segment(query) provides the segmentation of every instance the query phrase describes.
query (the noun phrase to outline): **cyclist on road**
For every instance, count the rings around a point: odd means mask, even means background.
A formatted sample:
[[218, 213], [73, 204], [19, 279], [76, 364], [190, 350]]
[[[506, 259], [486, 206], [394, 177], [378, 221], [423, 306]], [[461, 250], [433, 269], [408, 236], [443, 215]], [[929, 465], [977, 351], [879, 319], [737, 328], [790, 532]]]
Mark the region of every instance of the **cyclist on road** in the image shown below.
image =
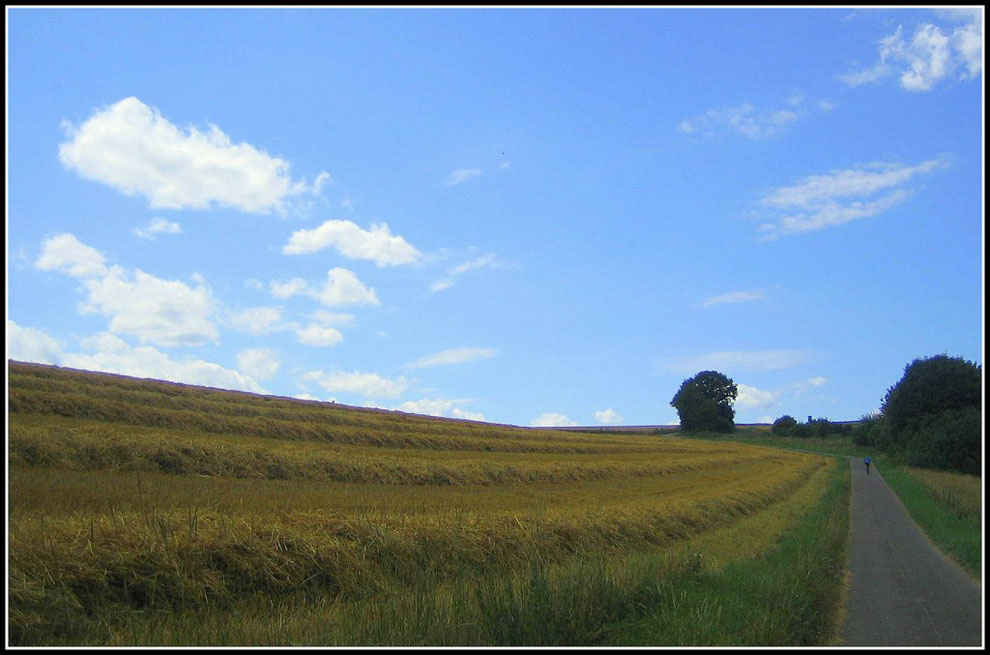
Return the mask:
[[869, 475], [870, 470], [871, 458], [870, 456], [866, 456], [864, 460], [865, 468], [866, 470], [866, 474]]

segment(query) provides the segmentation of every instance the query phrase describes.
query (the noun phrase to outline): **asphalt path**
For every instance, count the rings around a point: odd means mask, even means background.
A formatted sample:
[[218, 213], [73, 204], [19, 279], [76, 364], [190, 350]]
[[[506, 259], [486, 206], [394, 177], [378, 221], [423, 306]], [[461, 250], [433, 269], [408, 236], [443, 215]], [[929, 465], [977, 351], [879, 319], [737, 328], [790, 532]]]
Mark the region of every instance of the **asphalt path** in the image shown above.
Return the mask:
[[851, 538], [848, 565], [850, 576], [845, 618], [841, 636], [844, 646], [982, 646], [982, 596], [980, 586], [957, 565], [939, 552], [911, 518], [898, 498], [885, 483], [880, 472], [873, 466], [868, 476], [860, 458], [849, 458], [852, 468], [852, 495]]

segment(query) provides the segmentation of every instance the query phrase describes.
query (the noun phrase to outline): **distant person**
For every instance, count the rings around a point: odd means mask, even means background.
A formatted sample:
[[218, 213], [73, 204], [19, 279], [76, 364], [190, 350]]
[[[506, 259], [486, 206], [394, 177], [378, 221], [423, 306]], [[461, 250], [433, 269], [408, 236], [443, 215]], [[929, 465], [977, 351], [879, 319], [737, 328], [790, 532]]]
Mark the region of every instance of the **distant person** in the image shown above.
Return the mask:
[[870, 456], [866, 456], [864, 460], [865, 468], [866, 470], [866, 474], [869, 475], [870, 471], [871, 458]]

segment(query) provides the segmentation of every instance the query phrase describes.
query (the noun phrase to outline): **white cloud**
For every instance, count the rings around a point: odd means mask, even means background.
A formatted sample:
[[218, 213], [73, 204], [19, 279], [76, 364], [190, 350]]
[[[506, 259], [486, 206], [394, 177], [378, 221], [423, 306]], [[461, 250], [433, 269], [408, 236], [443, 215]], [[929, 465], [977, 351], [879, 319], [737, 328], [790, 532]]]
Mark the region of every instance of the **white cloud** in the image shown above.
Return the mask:
[[403, 377], [392, 379], [385, 378], [373, 373], [353, 372], [336, 372], [326, 373], [322, 371], [311, 371], [302, 376], [302, 382], [314, 382], [330, 392], [344, 392], [357, 394], [370, 398], [394, 398], [400, 396], [408, 387], [410, 382]]
[[66, 353], [61, 358], [60, 365], [80, 369], [105, 372], [144, 378], [149, 378], [226, 389], [265, 393], [264, 389], [252, 377], [207, 361], [197, 359], [173, 360], [167, 355], [150, 346], [132, 347], [117, 336], [104, 332], [84, 340], [82, 345], [86, 350], [95, 351], [88, 354], [78, 353]]
[[764, 391], [749, 385], [737, 383], [737, 396], [734, 403], [735, 407], [746, 409], [758, 408], [765, 409], [774, 405], [782, 393], [778, 391]]
[[231, 314], [228, 319], [229, 324], [234, 328], [256, 336], [266, 335], [278, 330], [286, 328], [282, 325], [282, 318], [281, 309], [273, 307], [253, 307]]
[[611, 425], [620, 424], [623, 420], [621, 416], [612, 408], [607, 409], [594, 412], [594, 417], [597, 422], [602, 424]]
[[249, 376], [257, 380], [264, 380], [273, 377], [277, 372], [280, 366], [280, 362], [275, 351], [271, 349], [262, 348], [260, 349], [246, 349], [239, 352], [237, 356], [238, 366], [239, 370]]
[[310, 324], [296, 332], [301, 344], [325, 347], [335, 345], [343, 340], [343, 336], [341, 332], [334, 328], [314, 324]]
[[337, 267], [328, 271], [327, 279], [322, 288], [316, 289], [312, 287], [304, 279], [296, 278], [284, 283], [272, 281], [270, 285], [273, 296], [284, 299], [301, 294], [315, 298], [324, 305], [335, 307], [339, 306], [368, 304], [375, 305], [380, 304], [375, 290], [364, 285], [353, 272], [343, 268]]
[[164, 280], [135, 269], [132, 275], [115, 264], [104, 277], [83, 280], [89, 295], [80, 308], [83, 313], [97, 313], [110, 317], [110, 332], [136, 336], [142, 344], [151, 343], [164, 346], [197, 345], [218, 340], [218, 331], [210, 319], [214, 309], [214, 302], [209, 288], [203, 285], [193, 288], [179, 281]]
[[578, 423], [570, 419], [566, 415], [559, 413], [552, 412], [545, 413], [533, 419], [530, 425], [534, 427], [558, 427], [577, 426]]
[[154, 239], [157, 234], [181, 234], [182, 230], [181, 225], [176, 222], [171, 222], [161, 218], [154, 218], [145, 227], [139, 228], [135, 228], [133, 231], [138, 237], [149, 240]]
[[58, 341], [38, 329], [27, 327], [22, 327], [8, 318], [6, 339], [8, 360], [57, 365], [61, 358], [62, 346]]
[[212, 124], [205, 132], [190, 126], [186, 132], [169, 122], [156, 108], [148, 106], [135, 97], [129, 97], [97, 111], [78, 127], [65, 122], [68, 140], [59, 146], [59, 160], [67, 167], [85, 178], [105, 184], [129, 196], [141, 195], [147, 198], [152, 209], [207, 209], [215, 207], [229, 207], [246, 212], [257, 213], [284, 212], [286, 200], [296, 195], [316, 192], [327, 177], [321, 174], [313, 187], [289, 179], [289, 164], [282, 159], [273, 157], [247, 143], [234, 144], [220, 128]]
[[483, 174], [483, 170], [475, 168], [469, 169], [456, 169], [449, 174], [445, 180], [445, 185], [450, 186], [460, 184]]
[[430, 293], [435, 293], [444, 290], [453, 286], [458, 278], [466, 273], [486, 268], [499, 268], [504, 266], [495, 253], [489, 253], [464, 262], [450, 269], [445, 277], [435, 281], [429, 287]]
[[351, 271], [338, 267], [328, 271], [328, 278], [323, 288], [314, 295], [322, 304], [334, 307], [338, 306], [367, 304], [376, 305], [380, 304], [374, 289], [364, 286]]
[[[712, 109], [696, 117], [681, 121], [678, 126], [679, 131], [688, 134], [703, 132], [707, 135], [712, 135], [717, 131], [729, 132], [754, 139], [770, 138], [783, 132], [787, 126], [809, 115], [809, 111], [796, 109], [804, 102], [804, 95], [792, 94], [785, 102], [793, 109], [773, 109], [761, 111], [748, 102], [738, 106], [720, 110]], [[820, 103], [816, 106], [825, 111]]]
[[746, 302], [765, 300], [766, 296], [764, 290], [760, 289], [752, 290], [736, 291], [708, 298], [703, 302], [702, 306], [707, 307], [719, 304]]
[[828, 382], [828, 378], [818, 376], [807, 379], [807, 384], [814, 387], [822, 386]]
[[344, 326], [348, 326], [352, 324], [354, 320], [354, 316], [352, 314], [332, 312], [321, 310], [316, 310], [310, 314], [310, 318], [320, 324], [333, 326], [335, 325]]
[[464, 419], [478, 421], [485, 421], [484, 417], [481, 413], [468, 411], [455, 406], [459, 403], [468, 402], [463, 400], [451, 400], [439, 398], [440, 399], [423, 399], [415, 401], [407, 401], [396, 407], [397, 410], [405, 412], [433, 416]]
[[685, 373], [695, 373], [706, 370], [716, 370], [731, 376], [734, 371], [765, 371], [786, 369], [804, 364], [811, 360], [811, 355], [803, 350], [773, 350], [771, 351], [720, 351], [684, 358], [671, 362], [668, 366], [669, 370]]
[[35, 264], [41, 270], [57, 270], [70, 276], [86, 278], [105, 275], [107, 271], [104, 258], [100, 252], [93, 248], [82, 243], [73, 235], [69, 233], [61, 233], [44, 241], [42, 245], [42, 252]]
[[915, 177], [949, 165], [943, 158], [937, 158], [912, 166], [896, 163], [877, 162], [851, 169], [838, 170], [822, 175], [809, 176], [792, 186], [775, 189], [759, 202], [774, 220], [760, 225], [759, 230], [763, 233], [762, 240], [774, 239], [784, 235], [820, 229], [879, 214], [908, 199], [909, 191], [901, 187]]
[[193, 288], [179, 281], [168, 281], [135, 269], [132, 273], [117, 265], [107, 268], [102, 255], [95, 249], [82, 243], [71, 234], [60, 234], [45, 241], [36, 266], [43, 270], [58, 270], [68, 275], [81, 278], [88, 297], [79, 305], [82, 314], [97, 313], [110, 317], [109, 328], [113, 333], [137, 336], [142, 344], [149, 343], [166, 346], [197, 345], [210, 341], [216, 342], [219, 333], [210, 318], [215, 310], [211, 290], [197, 276], [198, 286]]
[[379, 266], [391, 266], [413, 263], [420, 257], [420, 252], [412, 246], [401, 236], [391, 234], [388, 225], [383, 223], [372, 225], [369, 231], [364, 230], [351, 221], [339, 220], [328, 220], [318, 227], [311, 230], [296, 230], [291, 236], [288, 243], [283, 247], [283, 254], [299, 254], [312, 253], [333, 245], [344, 256], [354, 259], [372, 260]]
[[284, 283], [272, 281], [270, 285], [272, 295], [281, 299], [285, 299], [304, 292], [308, 289], [308, 285], [306, 281], [300, 278], [294, 278], [289, 281]]
[[490, 348], [455, 348], [436, 353], [419, 359], [407, 365], [410, 368], [423, 368], [456, 364], [488, 359], [494, 356], [496, 351]]
[[850, 86], [876, 83], [891, 74], [898, 75], [899, 84], [903, 89], [914, 92], [927, 92], [934, 88], [941, 80], [954, 77], [961, 80], [973, 79], [982, 73], [983, 45], [983, 8], [970, 8], [959, 10], [940, 10], [936, 12], [938, 16], [952, 23], [964, 22], [963, 26], [940, 26], [933, 23], [919, 25], [909, 42], [904, 39], [902, 26], [878, 42], [878, 62], [862, 70], [839, 76], [840, 80]]

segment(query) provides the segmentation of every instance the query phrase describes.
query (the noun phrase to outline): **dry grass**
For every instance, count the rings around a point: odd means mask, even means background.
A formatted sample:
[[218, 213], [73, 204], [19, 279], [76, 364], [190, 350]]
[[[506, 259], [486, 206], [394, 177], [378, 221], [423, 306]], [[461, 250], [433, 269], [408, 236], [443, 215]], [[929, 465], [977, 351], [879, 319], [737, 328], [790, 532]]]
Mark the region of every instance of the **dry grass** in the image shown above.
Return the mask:
[[938, 500], [942, 502], [956, 514], [961, 517], [979, 517], [982, 510], [982, 481], [980, 477], [961, 473], [911, 467], [901, 467], [913, 477], [923, 483]]
[[[659, 436], [574, 434], [443, 420], [26, 365], [9, 364], [9, 616], [12, 644], [84, 640], [132, 611], [229, 607], [256, 593], [274, 598], [299, 595], [355, 601], [403, 585], [520, 570], [531, 565], [673, 547], [699, 538], [713, 565], [760, 551], [820, 493], [827, 459], [813, 455], [749, 446]], [[732, 531], [741, 519], [765, 516], [746, 533]]]

